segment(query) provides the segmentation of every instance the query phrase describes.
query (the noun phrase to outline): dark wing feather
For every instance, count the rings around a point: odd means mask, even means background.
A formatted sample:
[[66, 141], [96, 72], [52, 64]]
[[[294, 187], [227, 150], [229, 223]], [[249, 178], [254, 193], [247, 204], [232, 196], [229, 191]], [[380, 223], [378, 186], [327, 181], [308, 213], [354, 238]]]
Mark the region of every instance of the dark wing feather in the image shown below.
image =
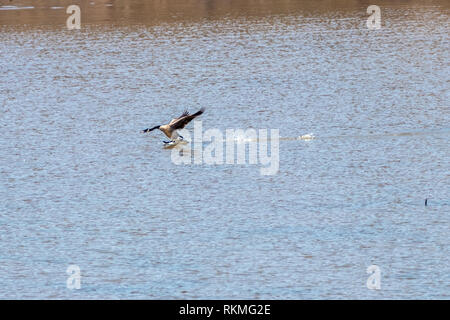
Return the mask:
[[175, 130], [184, 128], [187, 124], [195, 118], [200, 115], [204, 112], [204, 107], [197, 112], [191, 115], [188, 114], [179, 118], [175, 121], [170, 124], [170, 127]]
[[181, 115], [181, 116], [176, 119], [179, 119], [185, 116], [188, 116], [189, 114], [188, 110], [185, 110]]
[[175, 118], [170, 121], [169, 125], [171, 125], [180, 119], [184, 117], [189, 115], [189, 113], [186, 109], [181, 115], [180, 117]]

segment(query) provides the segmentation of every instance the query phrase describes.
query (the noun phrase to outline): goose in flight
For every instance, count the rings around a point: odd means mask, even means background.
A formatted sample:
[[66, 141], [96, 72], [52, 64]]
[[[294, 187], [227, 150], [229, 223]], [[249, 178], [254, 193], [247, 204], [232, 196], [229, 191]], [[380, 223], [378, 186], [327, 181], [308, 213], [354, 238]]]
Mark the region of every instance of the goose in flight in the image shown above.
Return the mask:
[[[180, 117], [172, 119], [168, 124], [156, 126], [152, 128], [148, 128], [143, 130], [144, 133], [152, 131], [158, 129], [164, 133], [167, 137], [173, 141], [178, 138], [183, 139], [183, 137], [177, 133], [177, 129], [182, 129], [192, 120], [203, 113], [205, 109], [201, 108], [199, 111], [191, 115], [190, 115], [188, 111], [184, 111]], [[171, 143], [169, 142], [163, 141], [166, 143]]]

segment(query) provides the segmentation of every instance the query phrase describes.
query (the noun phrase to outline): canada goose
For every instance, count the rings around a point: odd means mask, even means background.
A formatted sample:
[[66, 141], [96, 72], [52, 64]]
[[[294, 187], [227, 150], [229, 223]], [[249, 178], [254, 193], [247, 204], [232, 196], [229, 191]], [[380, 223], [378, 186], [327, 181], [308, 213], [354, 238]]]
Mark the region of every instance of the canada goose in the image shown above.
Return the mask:
[[[203, 113], [205, 109], [201, 108], [199, 111], [191, 115], [190, 115], [188, 111], [184, 111], [180, 117], [172, 119], [168, 124], [156, 126], [152, 128], [148, 128], [143, 130], [144, 133], [149, 132], [153, 130], [158, 129], [164, 133], [172, 142], [174, 139], [179, 138], [183, 139], [183, 137], [178, 134], [176, 130], [182, 129], [192, 120]], [[164, 141], [166, 143], [170, 143], [165, 141]]]

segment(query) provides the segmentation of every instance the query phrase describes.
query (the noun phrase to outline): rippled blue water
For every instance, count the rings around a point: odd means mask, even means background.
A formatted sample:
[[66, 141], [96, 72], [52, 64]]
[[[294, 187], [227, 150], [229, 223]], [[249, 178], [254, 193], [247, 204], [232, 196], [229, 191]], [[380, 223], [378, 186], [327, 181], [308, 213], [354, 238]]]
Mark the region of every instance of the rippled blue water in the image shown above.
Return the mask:
[[[86, 23], [79, 32], [52, 24], [26, 25], [0, 23], [0, 260], [0, 298], [252, 298], [321, 299], [450, 298], [449, 235], [450, 226], [449, 157], [449, 41], [448, 6], [407, 6], [384, 7], [382, 30], [367, 30], [365, 6], [356, 6], [344, 11], [335, 8], [312, 14], [296, 11], [262, 15], [217, 16], [148, 23]], [[164, 123], [185, 109], [193, 111], [206, 106], [202, 128], [280, 129], [280, 157], [280, 171], [274, 176], [260, 176], [259, 165], [175, 165], [171, 160], [171, 151], [162, 148], [162, 133], [142, 134], [140, 129]], [[66, 268], [73, 263], [81, 268], [81, 290], [68, 290]], [[366, 268], [373, 263], [381, 268], [381, 290], [368, 290]], [[293, 139], [309, 132], [317, 138], [307, 141]], [[14, 13], [4, 11], [0, 18]]]

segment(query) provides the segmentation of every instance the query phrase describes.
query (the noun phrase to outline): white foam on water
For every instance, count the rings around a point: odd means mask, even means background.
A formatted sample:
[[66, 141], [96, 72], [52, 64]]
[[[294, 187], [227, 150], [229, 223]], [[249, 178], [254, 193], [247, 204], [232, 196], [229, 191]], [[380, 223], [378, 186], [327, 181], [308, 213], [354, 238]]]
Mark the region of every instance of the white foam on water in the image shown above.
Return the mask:
[[313, 133], [309, 133], [309, 134], [302, 135], [298, 137], [298, 140], [311, 140], [315, 138], [314, 134]]
[[[222, 142], [241, 143], [255, 142], [262, 141], [270, 141], [273, 139], [271, 138], [247, 138], [233, 137], [233, 139], [228, 139], [226, 138], [222, 139]], [[294, 140], [302, 140], [307, 141], [312, 140], [316, 138], [314, 134], [310, 133], [308, 134], [301, 135], [297, 137], [279, 137], [280, 142], [281, 141]], [[183, 140], [184, 143], [191, 143], [191, 141], [187, 140]]]

